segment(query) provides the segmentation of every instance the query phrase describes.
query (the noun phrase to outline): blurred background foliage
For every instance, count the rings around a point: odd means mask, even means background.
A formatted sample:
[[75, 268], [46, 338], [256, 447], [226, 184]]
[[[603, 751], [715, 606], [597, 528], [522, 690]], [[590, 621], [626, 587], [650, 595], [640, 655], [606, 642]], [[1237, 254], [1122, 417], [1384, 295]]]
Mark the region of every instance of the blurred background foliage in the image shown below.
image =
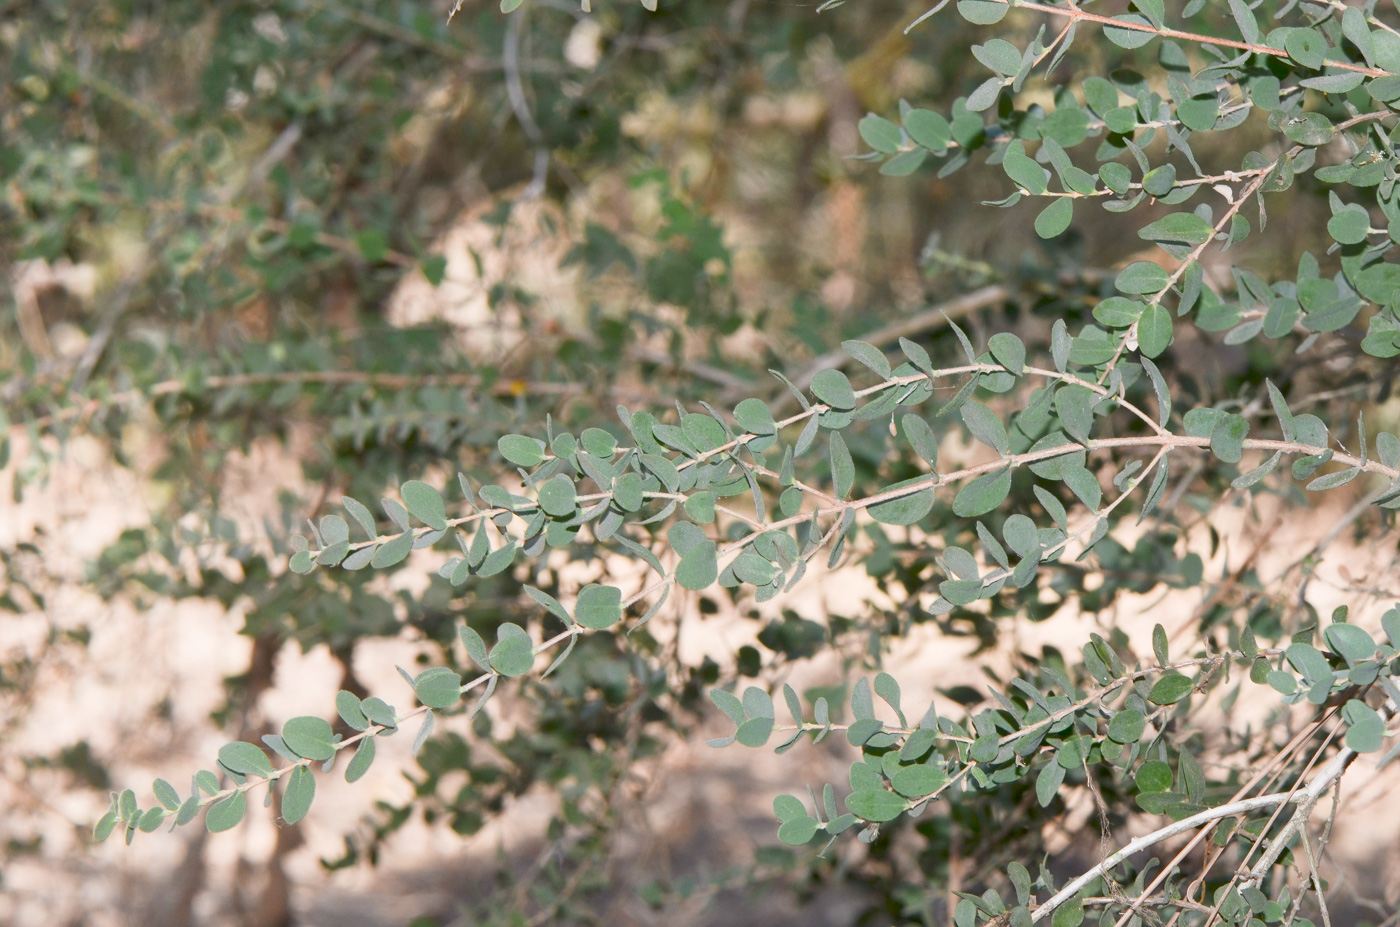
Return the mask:
[[[497, 437], [552, 419], [569, 430], [610, 422], [616, 403], [662, 411], [672, 402], [785, 395], [763, 369], [810, 374], [832, 348], [971, 293], [959, 318], [975, 335], [1011, 328], [1042, 342], [1054, 318], [1079, 316], [1141, 243], [1110, 215], [1048, 243], [1035, 237], [1026, 214], [976, 205], [1005, 195], [1002, 171], [975, 164], [952, 176], [881, 177], [861, 159], [857, 120], [908, 99], [943, 111], [984, 76], [967, 51], [976, 33], [954, 16], [904, 35], [921, 4], [851, 3], [826, 11], [788, 0], [665, 3], [654, 14], [631, 2], [528, 2], [512, 17], [472, 0], [448, 24], [446, 6], [412, 0], [270, 0], [220, 3], [27, 0], [0, 4], [0, 263], [9, 311], [0, 314], [0, 394], [11, 519], [0, 548], [0, 606], [11, 629], [0, 669], [0, 761], [12, 788], [0, 872], [22, 861], [54, 867], [80, 847], [120, 763], [136, 760], [121, 739], [180, 740], [171, 691], [133, 707], [115, 741], [78, 739], [41, 753], [23, 748], [42, 691], [93, 665], [88, 648], [122, 602], [139, 615], [171, 601], [195, 601], [233, 619], [252, 646], [207, 716], [226, 738], [254, 739], [271, 726], [258, 704], [286, 651], [329, 653], [345, 689], [368, 695], [355, 652], [377, 638], [410, 642], [423, 665], [451, 662], [456, 622], [490, 633], [500, 621], [538, 622], [510, 573], [466, 586], [357, 573], [295, 578], [282, 567], [287, 537], [343, 494], [373, 498], [407, 478], [493, 473]], [[698, 740], [703, 690], [738, 676], [771, 678], [785, 662], [834, 643], [848, 668], [873, 666], [887, 637], [934, 618], [893, 604], [817, 623], [793, 611], [761, 618], [743, 603], [703, 599], [701, 616], [738, 608], [755, 623], [755, 642], [684, 661], [670, 638], [591, 636], [556, 675], [503, 696], [510, 707], [433, 739], [408, 775], [413, 796], [331, 824], [345, 838], [323, 867], [367, 872], [412, 818], [467, 838], [537, 785], [559, 799], [534, 834], [537, 858], [504, 857], [459, 885], [461, 895], [422, 923], [592, 922], [625, 909], [635, 921], [717, 917], [713, 902], [778, 882], [807, 903], [844, 884], [849, 906], [750, 908], [752, 916], [883, 921], [932, 912], [959, 878], [946, 848], [955, 819], [965, 855], [991, 861], [1029, 832], [972, 804], [921, 824], [912, 856], [887, 835], [856, 863], [774, 849], [767, 818], [731, 852], [737, 869], [617, 867], [641, 794], [633, 768], [677, 740]], [[260, 871], [207, 909], [202, 834], [192, 835], [174, 879], [146, 875], [148, 890], [102, 896], [117, 924], [154, 913], [165, 923], [293, 924], [302, 904], [282, 867], [302, 839], [285, 827], [271, 850], [239, 861]], [[1201, 560], [1171, 547], [1171, 532], [1133, 550], [1106, 541], [1092, 571], [1064, 564], [1044, 586], [994, 600], [990, 612], [937, 618], [942, 631], [996, 645], [999, 617], [1046, 617], [1071, 595], [1093, 612], [1120, 592], [1201, 583]], [[1385, 398], [1390, 374], [1271, 355], [1257, 343], [1164, 370], [1188, 397], [1231, 393], [1242, 383], [1296, 377]], [[872, 525], [867, 571], [902, 601], [921, 587], [925, 560]], [[1326, 201], [1302, 184], [1273, 210], [1274, 241], [1308, 245]], [[94, 458], [133, 477], [86, 480], [61, 511], [21, 514], [63, 470]], [[1289, 597], [1252, 588], [1248, 574], [1201, 619], [1240, 605], [1281, 616]], [[135, 486], [136, 516], [97, 520], [96, 502], [119, 486]], [[1097, 73], [1120, 51], [1082, 41], [1075, 54]], [[557, 591], [563, 567], [551, 560], [528, 581]], [[1297, 256], [1250, 253], [1247, 242], [1234, 259], [1293, 266]], [[931, 321], [923, 333], [936, 355], [959, 356]], [[46, 901], [30, 887], [12, 896], [15, 917]], [[853, 445], [857, 464], [873, 473], [883, 448]], [[93, 547], [70, 544], [65, 523], [79, 522]], [[46, 800], [58, 789], [90, 796], [86, 805]], [[582, 546], [569, 554], [586, 566], [600, 555]], [[84, 608], [59, 609], [77, 586]]]

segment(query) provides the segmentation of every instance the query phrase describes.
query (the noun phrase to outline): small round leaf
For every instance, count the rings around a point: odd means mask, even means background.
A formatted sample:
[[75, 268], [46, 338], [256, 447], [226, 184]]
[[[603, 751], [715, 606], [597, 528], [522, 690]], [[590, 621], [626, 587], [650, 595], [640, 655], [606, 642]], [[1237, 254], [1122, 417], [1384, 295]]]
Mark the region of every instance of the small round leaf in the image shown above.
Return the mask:
[[329, 760], [335, 753], [335, 742], [331, 725], [322, 718], [314, 716], [299, 716], [288, 720], [283, 726], [282, 736], [288, 748], [299, 756], [316, 761]]
[[879, 823], [892, 820], [909, 808], [909, 801], [891, 792], [881, 789], [862, 789], [854, 792], [846, 798], [845, 802], [850, 811], [865, 820]]
[[527, 632], [517, 625], [506, 623], [501, 625], [498, 631], [498, 641], [491, 651], [489, 657], [492, 668], [506, 677], [519, 677], [529, 672], [533, 665], [535, 656], [532, 641]]
[[1034, 222], [1034, 228], [1037, 235], [1043, 239], [1052, 239], [1063, 233], [1070, 226], [1073, 216], [1073, 200], [1070, 196], [1056, 198], [1052, 203], [1044, 208], [1037, 216]]
[[575, 620], [583, 627], [598, 630], [609, 628], [622, 619], [622, 594], [620, 588], [596, 584], [588, 584], [579, 591], [575, 611]]
[[210, 806], [206, 815], [206, 827], [210, 833], [219, 833], [229, 830], [238, 824], [244, 817], [247, 807], [247, 801], [243, 791], [238, 791], [226, 798]]
[[427, 669], [414, 678], [413, 687], [419, 701], [428, 707], [441, 710], [454, 706], [461, 697], [461, 676], [450, 668], [438, 666]]
[[1153, 703], [1159, 705], [1170, 705], [1179, 701], [1190, 693], [1193, 688], [1193, 684], [1187, 676], [1179, 673], [1169, 673], [1158, 679], [1149, 692], [1148, 699]]

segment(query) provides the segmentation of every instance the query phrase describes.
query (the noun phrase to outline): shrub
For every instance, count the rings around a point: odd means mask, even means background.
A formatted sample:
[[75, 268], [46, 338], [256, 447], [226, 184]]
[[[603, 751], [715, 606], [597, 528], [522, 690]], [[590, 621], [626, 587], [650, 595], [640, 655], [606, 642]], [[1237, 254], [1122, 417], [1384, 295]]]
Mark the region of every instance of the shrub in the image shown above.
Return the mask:
[[[581, 428], [535, 423], [498, 438], [491, 478], [409, 479], [375, 511], [348, 495], [291, 542], [290, 569], [307, 583], [334, 583], [402, 565], [414, 550], [442, 545], [441, 583], [455, 590], [490, 581], [491, 596], [524, 603], [502, 616], [479, 604], [454, 630], [463, 658], [404, 674], [405, 692], [334, 696], [343, 732], [319, 715], [292, 718], [262, 743], [229, 742], [184, 791], [158, 778], [151, 801], [126, 788], [95, 827], [98, 839], [197, 821], [216, 833], [238, 825], [255, 789], [275, 790], [282, 820], [295, 824], [313, 808], [317, 778], [339, 762], [352, 782], [373, 763], [378, 739], [413, 728], [415, 752], [428, 748], [438, 716], [477, 718], [494, 695], [522, 679], [541, 716], [553, 691], [580, 705], [579, 684], [542, 687], [578, 661], [633, 660], [631, 697], [663, 727], [693, 708], [701, 688], [733, 730], [711, 746], [784, 750], [840, 732], [852, 757], [846, 781], [803, 792], [801, 763], [793, 768], [794, 793], [773, 798], [779, 842], [834, 854], [855, 840], [887, 859], [897, 846], [924, 847], [919, 885], [887, 888], [900, 918], [934, 918], [928, 901], [955, 887], [954, 924], [1126, 923], [1180, 916], [1193, 923], [1300, 923], [1329, 915], [1319, 864], [1330, 831], [1311, 828], [1358, 759], [1396, 757], [1389, 725], [1400, 699], [1400, 609], [1365, 593], [1324, 620], [1298, 591], [1329, 544], [1352, 525], [1370, 545], [1392, 544], [1400, 496], [1400, 440], [1388, 395], [1400, 349], [1400, 275], [1388, 259], [1400, 236], [1393, 127], [1400, 102], [1400, 36], [1373, 3], [1187, 4], [1171, 19], [1160, 0], [1135, 0], [1129, 13], [1094, 14], [1075, 4], [957, 0], [955, 13], [978, 29], [970, 55], [991, 73], [944, 112], [902, 102], [858, 122], [866, 159], [885, 176], [946, 176], [984, 161], [1004, 172], [1006, 197], [987, 205], [1016, 210], [1069, 268], [1073, 282], [1042, 297], [1021, 326], [975, 339], [946, 314], [843, 343], [841, 355], [774, 374], [786, 391], [676, 404], [675, 413], [627, 404]], [[677, 597], [757, 607], [801, 583], [809, 571], [864, 565], [886, 603], [817, 635], [850, 658], [851, 684], [800, 694], [779, 673], [817, 649], [797, 614], [775, 618], [735, 668], [680, 665], [649, 627]], [[1066, 606], [1103, 614], [1125, 595], [1194, 589], [1202, 600], [1189, 623], [1153, 620], [1150, 640], [1115, 618], [1084, 642], [1015, 654], [1015, 675], [982, 692], [948, 689], [929, 707], [908, 705], [883, 661], [919, 622], [990, 641]], [[1290, 576], [1268, 581], [1248, 561], [1210, 578], [1187, 533], [1229, 506], [1252, 506], [1265, 495], [1300, 508], [1327, 491], [1356, 503]], [[1046, 857], [1045, 828], [1087, 794], [1102, 838], [1097, 861], [1068, 874]], [[1152, 248], [1107, 276], [1073, 264], [1074, 230], [1098, 226]], [[1216, 721], [1247, 688], [1271, 692], [1281, 724], [1242, 728]], [[1267, 226], [1271, 207], [1319, 216], [1302, 240], [1281, 240]], [[1348, 386], [1310, 413], [1305, 389], [1345, 368]], [[958, 881], [938, 845], [956, 838], [974, 866]], [[560, 578], [560, 557], [592, 564], [594, 581], [575, 586]], [[944, 0], [909, 29], [954, 29]], [[604, 555], [634, 560], [639, 573], [608, 572]], [[1195, 632], [1194, 642], [1172, 644], [1166, 624]], [[1207, 373], [1201, 359], [1237, 365], [1226, 377]], [[1016, 301], [1004, 288], [987, 303]]]

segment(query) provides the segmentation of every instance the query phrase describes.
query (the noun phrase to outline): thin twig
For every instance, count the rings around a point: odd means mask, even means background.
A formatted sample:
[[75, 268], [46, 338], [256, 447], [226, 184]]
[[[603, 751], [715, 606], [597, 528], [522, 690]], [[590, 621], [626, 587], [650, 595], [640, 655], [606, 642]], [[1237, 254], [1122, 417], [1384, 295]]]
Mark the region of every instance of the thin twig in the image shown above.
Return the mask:
[[1297, 792], [1291, 790], [1237, 801], [1203, 811], [1135, 839], [1118, 851], [1070, 882], [1032, 913], [1032, 921], [1037, 922], [1045, 919], [1092, 881], [1107, 874], [1124, 860], [1167, 839], [1220, 819], [1263, 809], [1277, 807], [1291, 801], [1300, 805], [1289, 825], [1271, 844], [1270, 852], [1251, 872], [1250, 882], [1257, 883], [1283, 850], [1291, 833], [1308, 814], [1321, 793], [1342, 775], [1357, 754], [1344, 747], [1314, 778], [1307, 787]]

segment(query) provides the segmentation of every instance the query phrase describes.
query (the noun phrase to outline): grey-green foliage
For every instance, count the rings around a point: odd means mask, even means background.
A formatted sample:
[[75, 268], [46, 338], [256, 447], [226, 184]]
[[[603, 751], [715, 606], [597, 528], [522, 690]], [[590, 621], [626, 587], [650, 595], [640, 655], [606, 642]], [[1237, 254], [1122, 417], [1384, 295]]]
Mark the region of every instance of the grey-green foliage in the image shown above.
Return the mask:
[[[311, 763], [328, 770], [342, 749], [358, 745], [345, 776], [358, 779], [373, 758], [374, 742], [421, 713], [418, 742], [473, 689], [478, 712], [502, 679], [530, 675], [549, 651], [552, 672], [586, 633], [639, 627], [657, 613], [672, 587], [765, 602], [800, 582], [815, 558], [836, 566], [896, 530], [932, 546], [928, 575], [912, 588], [911, 608], [932, 616], [970, 614], [1091, 556], [1129, 566], [1175, 544], [1159, 511], [1173, 473], [1224, 474], [1215, 490], [1247, 494], [1337, 490], [1361, 478], [1389, 527], [1400, 504], [1400, 438], [1391, 432], [1294, 411], [1273, 381], [1209, 405], [1163, 373], [1183, 332], [1235, 346], [1261, 339], [1306, 355], [1325, 334], [1348, 330], [1358, 351], [1378, 360], [1400, 355], [1400, 265], [1389, 259], [1400, 236], [1400, 159], [1393, 137], [1400, 100], [1400, 35], [1376, 8], [1305, 4], [1265, 31], [1250, 5], [1188, 3], [1182, 17], [1203, 16], [1233, 47], [1166, 23], [1164, 4], [1143, 0], [1098, 33], [1114, 47], [1150, 50], [1148, 75], [1125, 67], [1053, 82], [1053, 107], [1021, 91], [1099, 27], [1072, 3], [1035, 6], [1065, 30], [991, 0], [960, 0], [955, 8], [969, 23], [1006, 29], [971, 51], [993, 73], [946, 114], [901, 103], [897, 121], [872, 113], [858, 127], [885, 175], [909, 174], [940, 158], [943, 177], [984, 156], [1011, 182], [1004, 209], [1040, 197], [1033, 227], [1049, 240], [1101, 207], [1113, 214], [1144, 210], [1139, 236], [1166, 257], [1128, 262], [1081, 319], [1055, 321], [1048, 347], [997, 331], [981, 347], [949, 320], [965, 362], [937, 365], [922, 344], [844, 343], [850, 363], [814, 371], [805, 390], [774, 370], [792, 400], [749, 396], [723, 412], [707, 403], [663, 413], [618, 407], [617, 424], [501, 436], [497, 449], [514, 476], [480, 486], [463, 474], [448, 491], [414, 479], [381, 504], [384, 518], [350, 497], [295, 541], [291, 570], [387, 568], [440, 543], [452, 552], [438, 573], [457, 587], [586, 539], [647, 568], [638, 592], [604, 582], [583, 586], [569, 604], [527, 585], [526, 594], [558, 627], [542, 640], [517, 623], [500, 624], [493, 643], [465, 626], [460, 637], [474, 677], [440, 666], [404, 677], [421, 706], [408, 712], [342, 691], [335, 706], [355, 736], [342, 740], [319, 718], [297, 718], [263, 742], [287, 763], [278, 767], [253, 743], [227, 744], [214, 770], [195, 775], [188, 798], [158, 779], [155, 805], [141, 810], [131, 789], [116, 796], [96, 835], [188, 822], [206, 805], [209, 830], [228, 830], [243, 816], [251, 787], [287, 778], [282, 813], [290, 822], [307, 814], [315, 792]], [[780, 689], [791, 723], [780, 723], [769, 690], [713, 688], [709, 697], [735, 728], [713, 746], [821, 741], [838, 728], [858, 755], [844, 784], [774, 799], [780, 841], [799, 846], [859, 827], [862, 841], [946, 797], [1024, 790], [1046, 809], [1071, 785], [1111, 786], [1146, 814], [1186, 820], [1230, 801], [1231, 783], [1207, 773], [1175, 726], [1235, 668], [1291, 705], [1336, 706], [1347, 751], [1381, 752], [1400, 689], [1400, 605], [1379, 616], [1379, 636], [1340, 614], [1323, 629], [1320, 647], [1307, 627], [1277, 648], [1259, 647], [1251, 624], [1229, 624], [1228, 648], [1171, 660], [1162, 626], [1152, 633], [1153, 664], [1129, 652], [1125, 638], [1093, 635], [1072, 665], [1046, 659], [993, 689], [990, 708], [931, 707], [912, 725], [892, 674], [861, 680], [839, 698]], [[1231, 288], [1206, 275], [1200, 258], [1266, 231], [1268, 197], [1304, 183], [1327, 192], [1331, 244], [1323, 255], [1304, 250], [1291, 277], [1269, 281], [1246, 268], [1230, 267]], [[1079, 923], [1086, 893], [1059, 898], [1052, 875], [1013, 862], [1006, 876], [1017, 897], [1009, 906], [993, 888], [955, 906], [960, 927], [1008, 914], [1011, 923]], [[1235, 165], [1201, 165], [1193, 140], [1246, 124], [1275, 137]], [[1247, 879], [1214, 899], [1230, 923], [1285, 910]], [[950, 431], [977, 448], [979, 463], [952, 465], [941, 450]], [[1113, 528], [1132, 516], [1149, 536], [1131, 553], [1113, 538]], [[1200, 558], [1172, 564], [1177, 585], [1202, 585]], [[1146, 870], [1133, 870], [1124, 881], [1141, 894]]]

